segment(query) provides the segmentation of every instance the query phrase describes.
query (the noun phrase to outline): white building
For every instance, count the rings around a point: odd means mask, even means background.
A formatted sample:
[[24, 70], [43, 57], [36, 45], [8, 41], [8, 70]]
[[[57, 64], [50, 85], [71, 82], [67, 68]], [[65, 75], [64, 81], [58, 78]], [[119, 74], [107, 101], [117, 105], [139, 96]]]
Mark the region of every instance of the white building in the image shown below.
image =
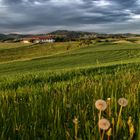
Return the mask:
[[33, 37], [25, 38], [23, 39], [23, 43], [51, 43], [55, 42], [55, 41], [54, 37], [50, 36], [35, 36]]

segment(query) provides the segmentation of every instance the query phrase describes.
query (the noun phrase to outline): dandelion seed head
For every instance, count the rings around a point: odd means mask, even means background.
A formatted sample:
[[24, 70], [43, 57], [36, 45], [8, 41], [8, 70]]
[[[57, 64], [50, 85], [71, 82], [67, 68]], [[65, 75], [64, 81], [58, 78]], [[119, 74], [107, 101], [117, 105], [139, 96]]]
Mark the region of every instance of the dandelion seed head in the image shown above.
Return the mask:
[[110, 126], [110, 122], [106, 119], [102, 119], [98, 121], [100, 122], [98, 124], [100, 129], [105, 130], [107, 130]]
[[100, 99], [95, 102], [95, 106], [98, 110], [103, 111], [107, 108], [107, 105], [105, 101], [101, 99]]
[[128, 102], [128, 100], [124, 98], [120, 98], [118, 101], [118, 104], [124, 107], [127, 106]]

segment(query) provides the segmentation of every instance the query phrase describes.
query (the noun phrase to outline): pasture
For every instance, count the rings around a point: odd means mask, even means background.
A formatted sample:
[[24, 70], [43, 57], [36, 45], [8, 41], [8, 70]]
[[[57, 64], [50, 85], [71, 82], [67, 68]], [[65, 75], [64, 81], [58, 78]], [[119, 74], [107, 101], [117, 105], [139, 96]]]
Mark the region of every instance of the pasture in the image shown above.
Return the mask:
[[[0, 56], [0, 134], [0, 139], [5, 140], [55, 140], [112, 140], [140, 140], [140, 104], [139, 106], [140, 98], [140, 46], [138, 43], [126, 42], [108, 42], [97, 43], [93, 41], [93, 43], [88, 46], [83, 47], [79, 46], [78, 42], [70, 42], [50, 44], [32, 45], [27, 45], [21, 46], [17, 43], [17, 47], [3, 47], [1, 43]], [[96, 108], [95, 104], [98, 99], [104, 100], [107, 104], [107, 109], [101, 112]], [[110, 124], [109, 128], [107, 130], [103, 130], [98, 126], [99, 119], [104, 118], [108, 120]], [[128, 102], [127, 106], [123, 107], [118, 104], [118, 100], [123, 97], [126, 98]]]

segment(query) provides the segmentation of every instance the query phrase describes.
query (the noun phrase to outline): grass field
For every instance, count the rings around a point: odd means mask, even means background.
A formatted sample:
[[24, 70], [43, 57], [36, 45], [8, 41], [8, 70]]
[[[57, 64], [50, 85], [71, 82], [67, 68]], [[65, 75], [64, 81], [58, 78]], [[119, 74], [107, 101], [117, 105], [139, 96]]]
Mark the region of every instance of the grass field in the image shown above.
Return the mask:
[[[0, 62], [10, 62], [20, 60], [32, 60], [30, 59], [46, 56], [48, 56], [61, 53], [65, 53], [65, 51], [67, 51], [68, 46], [70, 50], [77, 49], [77, 42], [67, 42], [65, 43], [59, 43], [51, 44], [53, 43], [47, 44], [28, 44], [16, 43], [11, 44], [7, 43], [1, 43], [0, 46]], [[8, 47], [5, 46], [7, 45]], [[15, 44], [15, 48], [14, 46]]]
[[[140, 45], [136, 43], [125, 42], [113, 43], [94, 43], [86, 47], [79, 47], [77, 42], [67, 42], [63, 43], [48, 44], [34, 45], [28, 45], [16, 44], [15, 48], [12, 44], [6, 47], [5, 44], [0, 44], [0, 115], [0, 139], [4, 140], [85, 140], [140, 140], [140, 104], [139, 106], [140, 98]], [[107, 130], [102, 130], [98, 128], [99, 112], [94, 103], [99, 99], [102, 99], [106, 101], [108, 105], [107, 109], [101, 113], [101, 118], [106, 118], [110, 123], [110, 128]], [[128, 105], [121, 110], [121, 106], [117, 103], [119, 98], [125, 97], [128, 101]]]
[[[136, 61], [139, 62], [140, 51], [140, 47], [139, 44], [130, 43], [126, 44], [127, 43], [117, 44], [108, 43], [110, 44], [105, 43], [97, 44], [93, 44], [88, 47], [83, 47], [79, 48], [77, 44], [79, 43], [75, 43], [71, 42], [72, 43], [57, 43], [52, 45], [54, 46], [50, 48], [51, 44], [46, 45], [42, 44], [41, 46], [37, 45], [29, 46], [25, 46], [16, 48], [1, 50], [0, 53], [0, 63], [1, 61], [0, 68], [0, 74], [6, 74], [19, 73], [23, 72], [23, 73], [31, 71], [35, 72], [37, 71], [41, 71], [63, 69], [67, 69], [85, 67], [90, 66], [90, 67], [94, 66], [113, 64], [125, 63], [134, 62]], [[69, 44], [71, 46], [69, 50], [66, 49]]]

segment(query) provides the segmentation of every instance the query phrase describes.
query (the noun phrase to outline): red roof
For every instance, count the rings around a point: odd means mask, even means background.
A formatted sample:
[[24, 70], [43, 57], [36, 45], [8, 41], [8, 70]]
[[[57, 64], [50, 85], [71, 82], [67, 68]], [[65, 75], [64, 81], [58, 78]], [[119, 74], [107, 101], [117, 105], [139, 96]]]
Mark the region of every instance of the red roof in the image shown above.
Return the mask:
[[53, 39], [54, 37], [50, 35], [48, 36], [35, 36], [24, 38], [24, 40], [27, 39], [39, 40], [44, 39], [42, 40], [47, 39]]
[[50, 36], [34, 36], [36, 37], [32, 37], [32, 39], [52, 39], [54, 37]]

